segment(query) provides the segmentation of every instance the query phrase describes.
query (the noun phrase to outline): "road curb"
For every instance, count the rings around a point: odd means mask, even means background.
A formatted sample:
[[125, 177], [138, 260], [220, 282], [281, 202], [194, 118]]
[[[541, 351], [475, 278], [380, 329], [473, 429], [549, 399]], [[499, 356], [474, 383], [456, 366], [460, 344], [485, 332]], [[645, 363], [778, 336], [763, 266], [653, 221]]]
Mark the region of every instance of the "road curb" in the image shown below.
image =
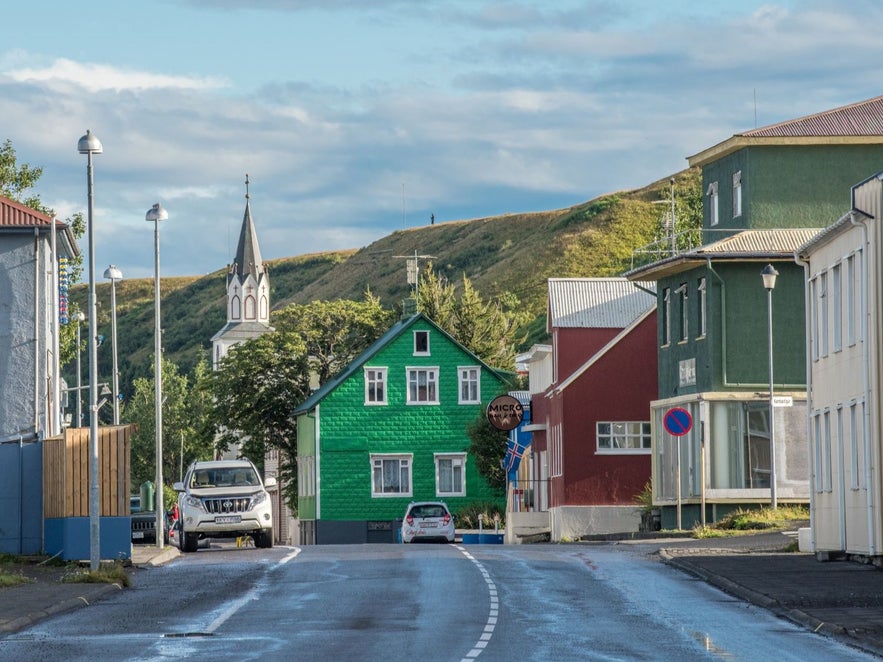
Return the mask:
[[116, 590], [124, 590], [121, 585], [115, 583], [93, 588], [87, 595], [82, 595], [64, 599], [45, 608], [15, 618], [4, 623], [0, 623], [0, 633], [13, 633], [33, 625], [48, 617], [63, 614], [84, 607], [88, 607], [95, 601]]

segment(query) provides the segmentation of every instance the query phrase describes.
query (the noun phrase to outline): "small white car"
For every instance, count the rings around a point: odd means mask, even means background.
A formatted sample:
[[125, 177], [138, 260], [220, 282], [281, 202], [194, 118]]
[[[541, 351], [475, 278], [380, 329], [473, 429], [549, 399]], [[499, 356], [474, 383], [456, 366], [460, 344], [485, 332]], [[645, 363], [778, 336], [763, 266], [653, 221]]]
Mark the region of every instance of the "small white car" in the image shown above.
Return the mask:
[[189, 467], [183, 482], [175, 483], [174, 488], [178, 493], [179, 521], [179, 545], [182, 552], [195, 552], [203, 538], [234, 538], [250, 536], [254, 542], [255, 547], [268, 548], [273, 547], [273, 522], [271, 500], [266, 488], [276, 487], [276, 478], [270, 477], [263, 483], [256, 468], [249, 460], [196, 461]]
[[420, 502], [411, 502], [406, 511], [403, 521], [401, 538], [403, 543], [411, 543], [417, 541], [441, 541], [451, 543], [455, 541], [455, 527], [453, 518], [446, 504], [440, 501], [422, 501]]

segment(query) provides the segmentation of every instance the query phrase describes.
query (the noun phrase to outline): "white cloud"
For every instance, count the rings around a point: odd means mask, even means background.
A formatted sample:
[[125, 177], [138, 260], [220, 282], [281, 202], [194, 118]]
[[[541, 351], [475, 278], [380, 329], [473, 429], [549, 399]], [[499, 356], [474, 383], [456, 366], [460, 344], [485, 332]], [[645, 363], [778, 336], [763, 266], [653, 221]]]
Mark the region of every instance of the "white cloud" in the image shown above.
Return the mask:
[[212, 77], [174, 76], [122, 69], [107, 65], [91, 63], [81, 63], [65, 58], [59, 58], [49, 65], [41, 68], [15, 68], [6, 70], [4, 74], [13, 80], [19, 82], [34, 82], [45, 83], [50, 87], [66, 84], [73, 84], [91, 92], [157, 89], [213, 90], [228, 87], [228, 82], [220, 78]]

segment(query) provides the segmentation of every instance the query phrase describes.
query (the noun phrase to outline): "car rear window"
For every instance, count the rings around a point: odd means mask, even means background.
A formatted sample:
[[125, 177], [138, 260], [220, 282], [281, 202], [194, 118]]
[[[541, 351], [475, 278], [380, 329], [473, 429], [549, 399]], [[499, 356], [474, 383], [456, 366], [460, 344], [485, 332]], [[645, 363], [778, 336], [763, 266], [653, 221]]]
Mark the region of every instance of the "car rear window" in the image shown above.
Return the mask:
[[444, 517], [446, 513], [444, 507], [439, 505], [422, 505], [420, 506], [416, 506], [411, 509], [411, 515], [414, 517], [424, 518], [435, 517]]

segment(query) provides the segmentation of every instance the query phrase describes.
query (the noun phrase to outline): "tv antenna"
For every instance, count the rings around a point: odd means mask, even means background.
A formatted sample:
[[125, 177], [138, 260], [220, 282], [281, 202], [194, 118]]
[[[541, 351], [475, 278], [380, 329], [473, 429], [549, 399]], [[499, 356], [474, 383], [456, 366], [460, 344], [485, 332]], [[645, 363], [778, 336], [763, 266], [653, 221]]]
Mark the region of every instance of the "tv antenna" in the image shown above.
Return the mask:
[[415, 300], [419, 300], [419, 260], [424, 259], [437, 259], [436, 256], [428, 255], [418, 255], [415, 248], [413, 256], [407, 255], [395, 255], [394, 258], [407, 260], [407, 283], [414, 286], [414, 296]]

